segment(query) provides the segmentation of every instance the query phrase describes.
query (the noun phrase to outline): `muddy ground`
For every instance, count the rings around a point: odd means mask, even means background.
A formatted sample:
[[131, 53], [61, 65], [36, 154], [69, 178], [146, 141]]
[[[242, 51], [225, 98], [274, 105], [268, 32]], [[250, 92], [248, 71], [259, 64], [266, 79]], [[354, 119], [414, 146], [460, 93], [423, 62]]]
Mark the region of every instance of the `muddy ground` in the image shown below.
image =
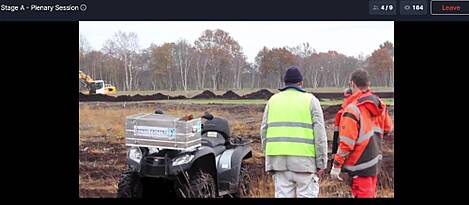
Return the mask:
[[[264, 172], [264, 158], [261, 153], [259, 131], [264, 105], [204, 105], [170, 104], [150, 102], [140, 103], [80, 103], [80, 119], [79, 130], [80, 134], [79, 145], [80, 152], [79, 161], [79, 191], [80, 197], [115, 197], [119, 176], [126, 168], [126, 148], [124, 144], [124, 133], [123, 128], [125, 116], [141, 112], [151, 112], [156, 109], [160, 109], [169, 114], [176, 115], [192, 114], [196, 116], [208, 110], [216, 116], [221, 116], [230, 120], [233, 136], [252, 139], [253, 158], [248, 161], [253, 190], [252, 197], [273, 197], [273, 188], [271, 176]], [[383, 164], [379, 178], [378, 197], [394, 197], [394, 150], [393, 135], [386, 140]], [[320, 197], [350, 197], [350, 188], [343, 183], [330, 180], [326, 174], [321, 180]], [[329, 140], [332, 140], [333, 123], [335, 114], [339, 108], [338, 106], [323, 107]], [[393, 107], [389, 107], [390, 112], [393, 117]]]

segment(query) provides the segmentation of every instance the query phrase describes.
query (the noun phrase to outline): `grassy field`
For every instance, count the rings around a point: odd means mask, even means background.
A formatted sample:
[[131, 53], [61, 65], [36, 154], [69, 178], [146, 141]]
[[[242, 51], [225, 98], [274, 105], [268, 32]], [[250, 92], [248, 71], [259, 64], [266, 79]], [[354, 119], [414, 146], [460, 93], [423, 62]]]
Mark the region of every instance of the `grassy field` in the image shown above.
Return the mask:
[[[190, 98], [196, 95], [201, 93], [203, 90], [199, 90], [177, 91], [157, 90], [155, 91], [118, 91], [116, 95], [134, 95], [138, 94], [143, 95], [151, 95], [159, 92], [160, 93], [173, 96], [182, 95]], [[315, 89], [311, 88], [307, 88], [305, 89], [309, 92], [343, 92], [345, 88], [338, 88], [328, 87], [326, 88], [319, 88]], [[241, 96], [247, 94], [260, 90], [262, 88], [254, 88], [256, 89], [251, 89], [231, 90]], [[373, 87], [372, 90], [376, 92], [383, 92], [394, 91], [394, 88], [386, 87]], [[229, 90], [220, 90], [214, 91], [210, 89], [206, 89], [211, 91], [218, 95], [220, 95], [224, 94], [224, 93]], [[274, 93], [278, 92], [278, 90], [276, 89], [266, 89]]]

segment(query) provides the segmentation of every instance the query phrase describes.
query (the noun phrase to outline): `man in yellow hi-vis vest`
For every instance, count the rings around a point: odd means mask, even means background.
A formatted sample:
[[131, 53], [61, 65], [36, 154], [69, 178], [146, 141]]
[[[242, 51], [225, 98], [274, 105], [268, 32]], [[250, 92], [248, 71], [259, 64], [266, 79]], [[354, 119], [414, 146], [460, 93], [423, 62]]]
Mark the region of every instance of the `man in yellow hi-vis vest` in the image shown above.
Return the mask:
[[317, 98], [304, 90], [302, 75], [297, 67], [289, 67], [284, 77], [285, 87], [280, 89], [281, 92], [276, 94], [271, 97], [266, 105], [261, 126], [261, 136], [263, 149], [265, 156], [265, 171], [272, 172], [275, 186], [275, 198], [313, 197], [317, 197], [319, 193], [319, 176], [327, 166], [327, 140], [322, 109]]

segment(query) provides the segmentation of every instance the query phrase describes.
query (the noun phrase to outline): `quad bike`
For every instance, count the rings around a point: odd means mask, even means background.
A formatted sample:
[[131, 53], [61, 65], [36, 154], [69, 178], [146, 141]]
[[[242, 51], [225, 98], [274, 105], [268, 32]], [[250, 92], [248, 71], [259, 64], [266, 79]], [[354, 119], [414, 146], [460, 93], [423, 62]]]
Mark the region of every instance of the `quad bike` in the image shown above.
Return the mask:
[[[189, 151], [141, 147], [134, 146], [129, 148], [128, 153], [128, 170], [123, 173], [119, 181], [118, 186], [117, 197], [123, 198], [179, 197], [202, 198], [223, 197], [241, 197], [250, 195], [250, 180], [245, 160], [252, 157], [252, 152], [250, 146], [251, 141], [230, 137], [230, 127], [227, 120], [219, 117], [215, 117], [207, 112], [202, 116], [201, 133], [201, 146]], [[164, 114], [160, 111], [156, 111], [155, 114]]]

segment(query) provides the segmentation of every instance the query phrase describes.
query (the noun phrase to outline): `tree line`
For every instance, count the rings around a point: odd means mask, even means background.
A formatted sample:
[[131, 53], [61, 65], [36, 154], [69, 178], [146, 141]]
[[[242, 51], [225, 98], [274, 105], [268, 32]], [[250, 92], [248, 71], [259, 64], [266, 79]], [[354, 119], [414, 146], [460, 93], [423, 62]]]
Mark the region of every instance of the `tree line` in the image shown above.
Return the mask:
[[117, 32], [105, 42], [102, 50], [92, 50], [85, 37], [80, 35], [79, 60], [80, 69], [95, 79], [101, 79], [123, 91], [136, 90], [194, 90], [209, 89], [218, 90], [252, 88], [277, 88], [283, 85], [283, 74], [288, 66], [299, 66], [302, 70], [305, 86], [314, 88], [323, 87], [347, 87], [350, 73], [355, 69], [361, 67], [369, 71], [374, 86], [394, 86], [394, 47], [392, 43], [387, 41], [382, 44], [369, 56], [360, 55], [357, 57], [347, 56], [336, 51], [318, 52], [307, 42], [294, 47], [264, 48], [256, 55], [255, 62], [249, 63], [239, 43], [225, 31], [217, 29], [218, 30], [205, 30], [198, 39], [191, 43], [184, 39], [159, 45], [152, 44], [147, 48], [141, 49], [138, 44], [138, 37], [135, 33]]

